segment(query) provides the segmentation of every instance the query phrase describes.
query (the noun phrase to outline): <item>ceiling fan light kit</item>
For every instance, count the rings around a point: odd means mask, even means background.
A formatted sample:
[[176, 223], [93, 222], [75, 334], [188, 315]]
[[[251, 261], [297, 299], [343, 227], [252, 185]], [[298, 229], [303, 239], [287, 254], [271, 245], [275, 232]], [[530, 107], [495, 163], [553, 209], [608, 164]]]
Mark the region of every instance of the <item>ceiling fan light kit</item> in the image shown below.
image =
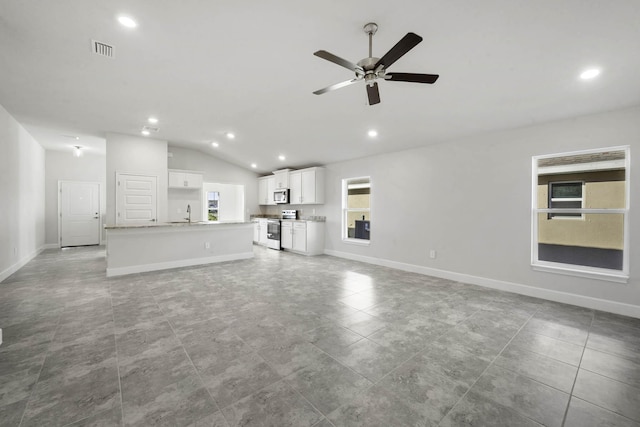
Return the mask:
[[355, 64], [328, 52], [323, 50], [316, 51], [314, 55], [348, 69], [355, 73], [355, 78], [326, 87], [313, 92], [316, 96], [365, 80], [369, 105], [374, 105], [380, 103], [380, 95], [376, 80], [380, 78], [385, 80], [432, 84], [436, 82], [439, 76], [434, 74], [402, 73], [387, 72], [387, 68], [420, 43], [423, 39], [415, 33], [409, 32], [381, 58], [373, 57], [372, 48], [373, 35], [377, 32], [378, 27], [377, 23], [368, 23], [362, 28], [369, 38], [369, 56], [361, 60]]

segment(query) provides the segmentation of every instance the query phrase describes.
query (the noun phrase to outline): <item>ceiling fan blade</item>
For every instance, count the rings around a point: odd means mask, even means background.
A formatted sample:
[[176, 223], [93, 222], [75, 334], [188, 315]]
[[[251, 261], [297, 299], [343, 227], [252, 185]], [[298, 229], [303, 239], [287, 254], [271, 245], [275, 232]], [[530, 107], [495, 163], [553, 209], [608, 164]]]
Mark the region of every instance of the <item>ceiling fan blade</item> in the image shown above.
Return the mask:
[[423, 40], [420, 36], [414, 33], [409, 32], [393, 47], [378, 61], [375, 67], [377, 69], [381, 65], [386, 69]]
[[314, 55], [334, 63], [355, 72], [357, 70], [363, 70], [360, 66], [323, 50], [315, 51]]
[[347, 86], [357, 82], [361, 80], [362, 79], [351, 79], [353, 80], [349, 80], [332, 85], [319, 90], [314, 91], [313, 93], [317, 95], [323, 94], [327, 92], [331, 91]]
[[380, 103], [380, 96], [378, 87], [377, 82], [374, 82], [373, 87], [368, 84], [366, 86], [369, 103], [369, 105], [372, 105]]
[[402, 73], [394, 72], [392, 73], [386, 73], [385, 78], [386, 80], [407, 82], [422, 83], [432, 84], [436, 82], [440, 75], [427, 74], [409, 73]]

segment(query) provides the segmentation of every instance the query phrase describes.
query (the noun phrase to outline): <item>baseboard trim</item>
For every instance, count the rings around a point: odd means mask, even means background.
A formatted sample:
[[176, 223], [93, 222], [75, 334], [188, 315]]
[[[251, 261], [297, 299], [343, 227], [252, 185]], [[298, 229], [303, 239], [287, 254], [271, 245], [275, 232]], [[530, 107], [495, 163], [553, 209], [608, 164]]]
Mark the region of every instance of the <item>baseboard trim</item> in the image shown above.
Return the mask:
[[564, 292], [540, 288], [532, 286], [461, 273], [454, 272], [372, 257], [331, 250], [325, 250], [326, 255], [388, 267], [410, 272], [427, 275], [490, 288], [562, 303], [570, 304], [632, 317], [640, 318], [640, 306], [596, 298]]
[[139, 273], [185, 267], [238, 260], [254, 258], [253, 252], [247, 252], [243, 253], [216, 256], [201, 258], [190, 259], [140, 265], [123, 267], [107, 268], [106, 273], [107, 277], [111, 277]]
[[27, 256], [18, 261], [0, 273], [0, 283], [2, 282], [32, 260], [44, 250], [44, 245], [43, 245]]
[[58, 249], [60, 248], [60, 244], [56, 243], [51, 243], [47, 244], [44, 244], [42, 248], [43, 249]]

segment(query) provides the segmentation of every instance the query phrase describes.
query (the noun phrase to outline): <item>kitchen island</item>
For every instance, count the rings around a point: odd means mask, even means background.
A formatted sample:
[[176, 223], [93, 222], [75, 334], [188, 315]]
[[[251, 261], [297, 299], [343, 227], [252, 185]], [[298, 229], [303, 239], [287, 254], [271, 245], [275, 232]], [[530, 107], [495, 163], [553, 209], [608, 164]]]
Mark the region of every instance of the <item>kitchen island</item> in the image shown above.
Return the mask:
[[105, 225], [107, 240], [107, 268], [106, 273], [108, 277], [181, 267], [252, 258], [253, 254], [253, 226], [251, 222], [180, 222], [176, 223], [162, 223], [150, 225]]

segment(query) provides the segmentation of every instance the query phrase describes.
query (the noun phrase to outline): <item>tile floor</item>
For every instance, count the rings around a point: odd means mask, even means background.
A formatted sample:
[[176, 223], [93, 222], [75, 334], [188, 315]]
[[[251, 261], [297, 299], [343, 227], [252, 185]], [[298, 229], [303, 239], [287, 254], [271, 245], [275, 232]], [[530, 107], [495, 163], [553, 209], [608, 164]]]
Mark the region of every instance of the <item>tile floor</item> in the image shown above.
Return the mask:
[[640, 426], [640, 320], [580, 308], [326, 256], [306, 257], [255, 247], [256, 259], [106, 279], [103, 248], [48, 250], [0, 285], [0, 320], [5, 342], [0, 348], [0, 425], [5, 426], [314, 426], [318, 427], [343, 426]]

